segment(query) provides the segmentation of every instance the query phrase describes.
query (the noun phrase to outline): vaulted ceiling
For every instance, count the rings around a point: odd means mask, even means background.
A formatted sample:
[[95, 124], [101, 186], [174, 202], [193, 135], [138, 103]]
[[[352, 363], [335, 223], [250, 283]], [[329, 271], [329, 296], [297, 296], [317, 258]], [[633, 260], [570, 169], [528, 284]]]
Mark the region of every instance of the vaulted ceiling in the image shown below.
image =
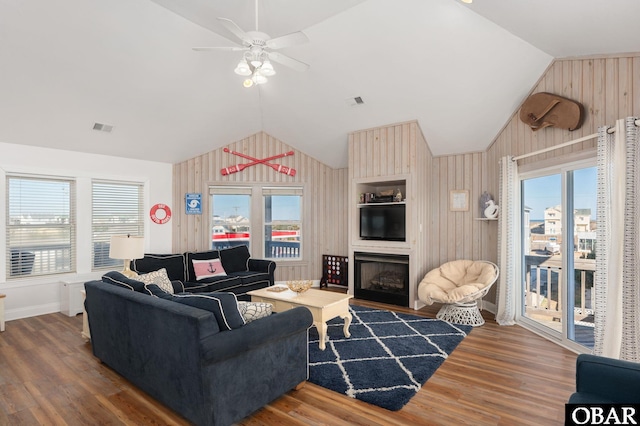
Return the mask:
[[[282, 49], [282, 53], [311, 65], [305, 73], [274, 63], [277, 73], [266, 84], [246, 89], [234, 71], [242, 52], [220, 51], [196, 52], [193, 46], [233, 46], [237, 40], [216, 18], [229, 18], [246, 31], [255, 30], [255, 0], [0, 0], [0, 142], [31, 145], [173, 163], [210, 151], [262, 130], [334, 168], [346, 167], [348, 132], [402, 121], [417, 120], [434, 156], [485, 150], [555, 58], [640, 51], [639, 0], [475, 0], [471, 5], [455, 0], [259, 0], [259, 30], [275, 37], [303, 30], [310, 42]], [[114, 126], [110, 133], [93, 130], [94, 122]], [[363, 105], [350, 106], [353, 97], [362, 97]]]

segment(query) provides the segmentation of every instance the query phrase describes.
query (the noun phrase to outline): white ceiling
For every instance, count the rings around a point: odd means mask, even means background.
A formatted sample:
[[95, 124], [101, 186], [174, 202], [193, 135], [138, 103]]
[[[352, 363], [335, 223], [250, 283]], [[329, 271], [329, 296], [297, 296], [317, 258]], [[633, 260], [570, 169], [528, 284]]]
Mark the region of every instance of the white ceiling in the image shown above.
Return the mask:
[[[215, 18], [228, 17], [248, 32], [255, 27], [254, 0], [0, 0], [0, 142], [23, 144], [173, 163], [205, 153], [262, 130], [334, 168], [347, 166], [347, 136], [350, 131], [417, 119], [435, 156], [485, 150], [527, 95], [554, 58], [640, 51], [640, 26], [631, 22], [640, 18], [640, 0], [476, 0], [470, 6], [455, 0], [260, 0], [259, 29], [274, 37], [301, 30], [310, 38], [309, 44], [282, 49], [282, 53], [310, 64], [308, 72], [300, 73], [274, 63], [277, 73], [266, 85], [245, 89], [233, 69], [242, 55], [238, 52], [194, 52], [192, 46], [230, 46], [235, 39]], [[112, 134], [91, 130], [95, 121], [115, 126]], [[361, 96], [365, 105], [350, 107], [345, 99]]]

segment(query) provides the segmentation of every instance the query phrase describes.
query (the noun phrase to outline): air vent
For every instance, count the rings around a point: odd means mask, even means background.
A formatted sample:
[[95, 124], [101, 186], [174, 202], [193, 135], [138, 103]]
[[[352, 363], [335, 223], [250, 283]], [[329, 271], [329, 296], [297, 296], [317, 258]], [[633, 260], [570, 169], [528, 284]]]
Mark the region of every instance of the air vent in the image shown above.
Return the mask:
[[345, 100], [348, 105], [353, 107], [356, 106], [363, 105], [364, 103], [362, 97], [358, 96], [356, 97], [348, 98]]
[[112, 125], [105, 124], [96, 122], [93, 126], [93, 130], [105, 132], [110, 133], [113, 129], [114, 126]]

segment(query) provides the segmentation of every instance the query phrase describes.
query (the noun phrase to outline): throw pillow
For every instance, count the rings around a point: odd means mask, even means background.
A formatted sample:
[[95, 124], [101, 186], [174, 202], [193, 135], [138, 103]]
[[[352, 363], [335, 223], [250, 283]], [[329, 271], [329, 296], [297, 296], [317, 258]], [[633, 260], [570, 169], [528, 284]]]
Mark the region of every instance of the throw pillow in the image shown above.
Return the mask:
[[243, 326], [245, 322], [240, 312], [236, 295], [232, 293], [215, 292], [211, 293], [195, 293], [191, 294], [187, 293], [173, 295], [172, 300], [184, 304], [212, 312], [216, 319], [221, 330], [231, 330]]
[[145, 284], [157, 284], [160, 288], [168, 293], [174, 293], [174, 288], [168, 276], [165, 267], [156, 271], [145, 274], [139, 275], [137, 278]]
[[153, 283], [145, 286], [151, 294], [160, 298], [187, 305], [212, 312], [221, 331], [222, 330], [230, 330], [238, 328], [245, 324], [245, 322], [240, 312], [239, 305], [235, 294], [222, 292], [169, 294]]
[[130, 278], [117, 271], [110, 271], [102, 276], [102, 280], [103, 282], [121, 287], [138, 292], [149, 293], [145, 288], [145, 283]]
[[216, 276], [225, 276], [227, 275], [221, 263], [220, 259], [194, 260], [192, 262], [194, 270], [196, 276], [196, 280], [200, 280]]
[[250, 256], [249, 250], [246, 245], [242, 245], [227, 249], [220, 250], [220, 257], [225, 269], [226, 273], [233, 273], [237, 272], [248, 271], [248, 263]]
[[266, 317], [272, 314], [273, 305], [269, 303], [257, 302], [251, 302], [239, 301], [238, 306], [245, 323], [249, 323], [253, 321], [261, 318]]
[[193, 266], [193, 260], [204, 260], [219, 259], [219, 250], [206, 250], [208, 251], [194, 252], [184, 252], [187, 268], [187, 282], [193, 282], [197, 281], [195, 273]]
[[187, 277], [187, 265], [185, 258], [182, 254], [145, 254], [144, 258], [140, 259], [135, 259], [131, 261], [131, 269], [138, 274], [143, 274], [155, 271], [165, 267], [170, 280], [176, 280], [185, 281]]

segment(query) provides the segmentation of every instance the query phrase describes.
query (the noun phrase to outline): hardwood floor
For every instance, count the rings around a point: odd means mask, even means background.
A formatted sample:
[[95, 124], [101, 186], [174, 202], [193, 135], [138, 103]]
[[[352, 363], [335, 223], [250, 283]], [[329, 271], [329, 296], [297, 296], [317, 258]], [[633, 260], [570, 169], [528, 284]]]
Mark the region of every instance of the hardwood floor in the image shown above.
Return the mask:
[[[564, 418], [564, 405], [575, 386], [575, 354], [517, 326], [499, 327], [489, 313], [485, 313], [486, 325], [475, 328], [428, 381], [417, 395], [401, 411], [391, 412], [308, 383], [299, 390], [293, 390], [238, 423], [243, 426], [266, 425], [532, 425], [562, 425]], [[122, 425], [187, 425], [187, 421], [155, 401], [93, 357], [90, 345], [81, 337], [82, 315], [73, 318], [57, 313], [8, 322], [4, 333], [0, 333], [0, 425]], [[426, 308], [419, 311], [376, 303], [354, 300], [355, 304], [434, 317], [438, 308]]]

